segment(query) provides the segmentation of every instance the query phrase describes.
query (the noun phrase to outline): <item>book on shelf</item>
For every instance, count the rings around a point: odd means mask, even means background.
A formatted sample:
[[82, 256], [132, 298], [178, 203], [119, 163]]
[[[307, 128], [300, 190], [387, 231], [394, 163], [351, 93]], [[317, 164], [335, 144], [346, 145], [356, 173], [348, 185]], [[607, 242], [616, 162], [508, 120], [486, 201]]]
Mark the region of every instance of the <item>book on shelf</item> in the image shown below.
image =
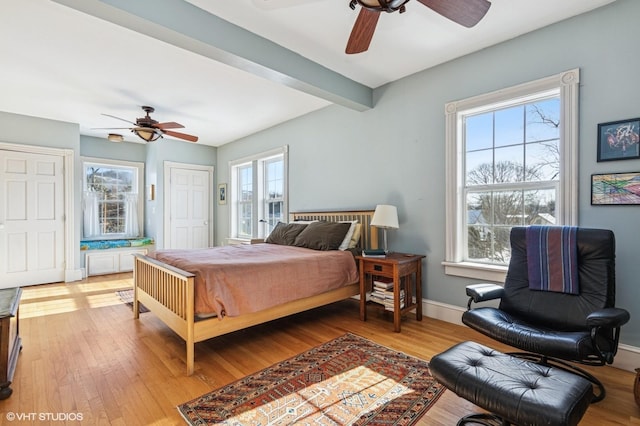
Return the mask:
[[384, 290], [388, 290], [393, 288], [394, 283], [392, 278], [382, 277], [374, 277], [373, 282], [374, 289], [375, 288], [380, 288]]
[[[384, 290], [380, 288], [374, 288], [369, 299], [373, 302], [383, 305], [385, 308], [385, 310], [392, 311], [394, 310], [394, 294], [393, 290]], [[404, 290], [401, 289], [399, 299], [400, 305], [400, 309], [403, 309], [405, 306], [405, 295]]]
[[386, 257], [385, 251], [382, 249], [363, 249], [362, 252], [362, 256], [365, 257], [383, 258]]

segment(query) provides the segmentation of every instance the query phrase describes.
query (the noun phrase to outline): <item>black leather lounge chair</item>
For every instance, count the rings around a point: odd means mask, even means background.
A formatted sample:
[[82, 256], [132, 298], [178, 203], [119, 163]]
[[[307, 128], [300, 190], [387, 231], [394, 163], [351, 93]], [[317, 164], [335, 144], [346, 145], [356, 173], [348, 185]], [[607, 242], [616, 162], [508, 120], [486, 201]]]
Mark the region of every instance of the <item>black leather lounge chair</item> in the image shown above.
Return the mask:
[[[629, 321], [630, 315], [626, 310], [615, 307], [615, 239], [612, 230], [578, 228], [574, 238], [577, 243], [577, 262], [578, 294], [530, 289], [527, 258], [526, 227], [514, 227], [511, 232], [511, 257], [504, 286], [492, 284], [477, 284], [468, 286], [466, 292], [469, 297], [468, 310], [461, 316], [464, 324], [494, 339], [523, 351], [510, 354], [577, 373], [586, 378], [595, 385], [593, 403], [602, 400], [606, 391], [600, 381], [574, 363], [595, 366], [601, 366], [612, 363], [617, 351], [621, 326]], [[485, 306], [472, 308], [472, 304], [486, 301], [500, 298], [498, 308]]]

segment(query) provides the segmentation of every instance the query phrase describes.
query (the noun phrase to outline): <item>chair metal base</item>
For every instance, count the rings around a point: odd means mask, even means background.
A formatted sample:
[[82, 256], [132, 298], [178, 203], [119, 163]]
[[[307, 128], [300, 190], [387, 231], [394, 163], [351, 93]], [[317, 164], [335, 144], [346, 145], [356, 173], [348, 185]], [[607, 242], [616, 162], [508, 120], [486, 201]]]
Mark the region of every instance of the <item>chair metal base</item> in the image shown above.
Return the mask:
[[537, 363], [543, 365], [555, 367], [571, 373], [576, 374], [586, 379], [594, 385], [594, 396], [591, 403], [595, 403], [601, 401], [605, 398], [606, 392], [604, 386], [600, 380], [585, 370], [572, 363], [563, 360], [534, 353], [520, 352], [510, 352], [509, 355]]
[[511, 423], [503, 419], [499, 416], [495, 414], [487, 413], [479, 413], [477, 414], [471, 414], [463, 417], [457, 422], [457, 426], [460, 426], [470, 424], [477, 424], [485, 426], [510, 426]]

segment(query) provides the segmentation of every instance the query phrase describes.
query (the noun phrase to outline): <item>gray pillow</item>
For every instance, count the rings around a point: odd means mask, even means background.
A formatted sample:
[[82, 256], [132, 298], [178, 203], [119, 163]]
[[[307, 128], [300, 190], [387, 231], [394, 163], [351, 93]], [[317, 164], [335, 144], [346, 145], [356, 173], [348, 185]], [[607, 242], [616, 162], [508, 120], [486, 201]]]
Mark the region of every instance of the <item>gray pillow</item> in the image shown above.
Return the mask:
[[318, 250], [334, 250], [338, 249], [350, 227], [352, 223], [328, 222], [313, 222], [306, 226], [297, 236], [293, 244], [295, 246], [308, 248]]
[[283, 245], [291, 245], [294, 243], [296, 236], [308, 225], [304, 224], [294, 224], [296, 223], [286, 224], [279, 221], [276, 226], [265, 240], [266, 243], [276, 244]]

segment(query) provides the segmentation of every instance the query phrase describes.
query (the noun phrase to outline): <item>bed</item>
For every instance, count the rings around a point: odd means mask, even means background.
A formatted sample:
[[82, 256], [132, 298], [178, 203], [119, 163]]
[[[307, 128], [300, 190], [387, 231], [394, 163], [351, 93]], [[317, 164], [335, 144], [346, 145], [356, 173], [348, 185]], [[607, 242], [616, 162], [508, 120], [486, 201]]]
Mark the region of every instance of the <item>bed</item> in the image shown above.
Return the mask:
[[[195, 343], [276, 319], [348, 298], [359, 294], [359, 278], [355, 275], [353, 282], [312, 295], [282, 303], [252, 312], [235, 315], [224, 315], [224, 310], [210, 316], [196, 315], [196, 282], [202, 279], [195, 274], [179, 268], [167, 262], [156, 259], [148, 255], [137, 254], [134, 263], [134, 299], [133, 310], [135, 319], [139, 318], [138, 304], [141, 303], [186, 342], [186, 363], [187, 375], [192, 375], [194, 371], [194, 347]], [[362, 211], [300, 212], [290, 214], [289, 222], [314, 221], [339, 222], [358, 221], [361, 231], [357, 247], [370, 248], [378, 248], [378, 233], [376, 228], [370, 225], [373, 210]]]

